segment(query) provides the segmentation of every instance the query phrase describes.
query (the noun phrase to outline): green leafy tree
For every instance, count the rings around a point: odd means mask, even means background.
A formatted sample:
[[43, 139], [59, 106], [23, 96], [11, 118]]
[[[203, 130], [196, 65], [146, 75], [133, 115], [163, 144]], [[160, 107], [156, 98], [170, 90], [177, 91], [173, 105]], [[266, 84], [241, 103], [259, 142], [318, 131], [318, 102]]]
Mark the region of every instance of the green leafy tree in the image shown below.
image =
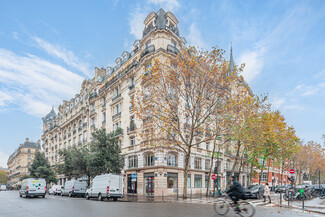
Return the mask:
[[30, 167], [29, 168], [29, 172], [31, 177], [43, 178], [45, 179], [47, 183], [56, 182], [56, 179], [54, 171], [51, 168], [49, 163], [42, 152], [36, 152], [35, 155], [34, 159]]
[[91, 171], [93, 175], [97, 175], [103, 173], [111, 173], [120, 174], [124, 164], [124, 160], [121, 155], [121, 149], [115, 137], [116, 133], [114, 132], [110, 133], [106, 133], [106, 128], [96, 129], [93, 133], [93, 140], [90, 144], [90, 151], [91, 153], [88, 159], [88, 170]]
[[6, 184], [7, 182], [7, 175], [6, 171], [2, 170], [0, 170], [0, 184]]

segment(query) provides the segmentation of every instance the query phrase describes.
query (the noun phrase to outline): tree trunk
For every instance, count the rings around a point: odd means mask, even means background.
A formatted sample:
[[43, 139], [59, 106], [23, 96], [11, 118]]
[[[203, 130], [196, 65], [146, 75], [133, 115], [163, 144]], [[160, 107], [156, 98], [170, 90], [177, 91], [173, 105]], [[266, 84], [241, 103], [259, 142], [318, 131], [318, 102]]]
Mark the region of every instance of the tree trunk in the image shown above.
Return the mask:
[[208, 177], [207, 188], [206, 195], [208, 198], [209, 194], [210, 180], [210, 179], [213, 168], [214, 170], [213, 166], [213, 162], [215, 153], [215, 149], [216, 145], [214, 140], [214, 145], [213, 149], [212, 154], [210, 165], [209, 178]]
[[183, 194], [183, 198], [186, 199], [187, 197], [187, 186], [188, 172], [188, 168], [191, 152], [191, 147], [188, 148], [188, 153], [185, 153], [185, 162], [184, 175], [184, 179]]
[[[237, 147], [237, 151], [234, 164], [233, 165], [230, 176], [232, 176], [234, 172], [235, 166], [236, 166], [238, 162], [237, 162], [238, 160], [240, 151], [241, 145], [240, 141], [237, 142], [238, 146]], [[228, 179], [226, 187], [226, 189], [228, 189], [230, 184], [230, 179]]]
[[283, 185], [283, 174], [284, 168], [283, 170], [284, 166], [284, 162], [282, 162], [281, 171], [281, 185]]
[[253, 163], [251, 163], [250, 172], [249, 179], [250, 177], [249, 183], [252, 184], [253, 172]]
[[[269, 181], [269, 174], [270, 162], [271, 161], [267, 160], [267, 184]], [[273, 184], [273, 183], [272, 182], [272, 184]], [[273, 186], [272, 185], [272, 187], [273, 187]]]
[[261, 184], [261, 180], [263, 175], [264, 166], [265, 158], [263, 158], [263, 160], [261, 170], [259, 176], [259, 186]]

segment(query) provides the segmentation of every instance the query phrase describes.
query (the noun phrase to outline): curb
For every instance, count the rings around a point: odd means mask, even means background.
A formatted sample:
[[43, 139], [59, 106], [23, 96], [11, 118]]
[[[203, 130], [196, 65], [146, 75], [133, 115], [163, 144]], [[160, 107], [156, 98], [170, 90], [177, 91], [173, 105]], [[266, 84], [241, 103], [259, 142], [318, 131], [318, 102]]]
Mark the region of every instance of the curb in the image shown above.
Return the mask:
[[319, 214], [325, 215], [325, 212], [323, 212], [315, 210], [306, 209], [302, 209], [302, 207], [293, 205], [289, 205], [289, 207], [287, 205], [281, 206], [279, 205], [281, 204], [275, 204], [274, 207], [276, 206], [277, 207], [287, 208], [291, 208], [301, 210], [307, 212], [311, 212]]

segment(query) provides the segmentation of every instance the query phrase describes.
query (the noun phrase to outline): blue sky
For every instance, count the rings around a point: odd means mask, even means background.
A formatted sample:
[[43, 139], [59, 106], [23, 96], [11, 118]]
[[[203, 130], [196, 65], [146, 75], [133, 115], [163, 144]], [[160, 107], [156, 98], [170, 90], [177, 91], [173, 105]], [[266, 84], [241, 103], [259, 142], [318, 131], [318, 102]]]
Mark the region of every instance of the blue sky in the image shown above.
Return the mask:
[[299, 137], [305, 141], [312, 140], [322, 142], [321, 137], [325, 130], [325, 38], [325, 2], [321, 0], [307, 1], [220, 1], [173, 1], [169, 0], [119, 1], [24, 1], [0, 0], [0, 166], [6, 166], [7, 157], [27, 137], [34, 141], [39, 140], [42, 133], [42, 117], [50, 111], [53, 103], [56, 109], [63, 99], [71, 99], [80, 89], [82, 80], [94, 76], [94, 66], [99, 67], [113, 65], [114, 61], [125, 50], [130, 50], [134, 40], [141, 37], [145, 17], [151, 12], [162, 8], [175, 14], [179, 21], [180, 34], [185, 37], [188, 43], [206, 49], [216, 46], [225, 49], [229, 53], [231, 42], [236, 64], [246, 63], [243, 75], [251, 86], [255, 94], [268, 94], [274, 109], [280, 109], [289, 124], [294, 126]]

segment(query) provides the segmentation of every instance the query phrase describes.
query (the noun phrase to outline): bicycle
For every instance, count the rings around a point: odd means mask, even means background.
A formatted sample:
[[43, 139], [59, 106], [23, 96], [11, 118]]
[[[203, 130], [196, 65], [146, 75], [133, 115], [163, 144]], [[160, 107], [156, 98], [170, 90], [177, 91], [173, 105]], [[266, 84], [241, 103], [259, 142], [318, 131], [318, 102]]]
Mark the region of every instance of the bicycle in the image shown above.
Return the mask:
[[[220, 198], [215, 202], [214, 207], [215, 212], [220, 215], [226, 215], [229, 211], [230, 207], [232, 207], [234, 212], [235, 213], [240, 216], [243, 217], [252, 217], [254, 216], [256, 211], [255, 207], [252, 203], [245, 201], [239, 201], [237, 207], [233, 202], [229, 202], [225, 199], [230, 198], [228, 195], [224, 198]], [[240, 209], [235, 209], [238, 208]]]

